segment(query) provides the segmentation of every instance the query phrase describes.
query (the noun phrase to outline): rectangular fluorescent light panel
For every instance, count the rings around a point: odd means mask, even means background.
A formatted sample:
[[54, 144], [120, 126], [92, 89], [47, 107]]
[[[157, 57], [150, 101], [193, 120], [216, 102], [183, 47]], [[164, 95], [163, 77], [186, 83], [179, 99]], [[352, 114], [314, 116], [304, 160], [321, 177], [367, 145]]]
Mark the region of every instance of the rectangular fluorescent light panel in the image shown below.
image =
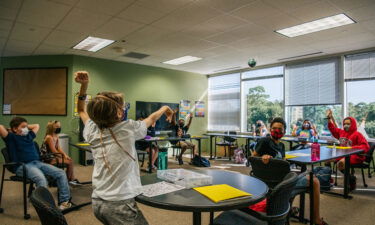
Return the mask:
[[114, 41], [115, 40], [111, 40], [94, 37], [89, 36], [73, 47], [73, 49], [86, 50], [86, 51], [95, 52], [113, 43]]
[[344, 14], [339, 14], [332, 16], [328, 17], [305, 23], [291, 27], [279, 30], [275, 31], [277, 32], [288, 37], [294, 37], [323, 30], [329, 29], [337, 27], [355, 23], [356, 22]]
[[175, 65], [179, 65], [191, 62], [197, 61], [202, 59], [202, 58], [191, 56], [184, 56], [179, 58], [178, 58], [163, 62], [165, 64]]

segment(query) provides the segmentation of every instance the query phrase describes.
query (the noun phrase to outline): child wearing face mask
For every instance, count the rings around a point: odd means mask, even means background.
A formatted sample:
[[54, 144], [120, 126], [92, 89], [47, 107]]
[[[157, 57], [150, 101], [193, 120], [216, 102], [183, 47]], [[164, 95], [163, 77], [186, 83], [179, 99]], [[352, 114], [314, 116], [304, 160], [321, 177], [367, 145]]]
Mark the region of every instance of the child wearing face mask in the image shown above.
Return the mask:
[[[268, 164], [271, 158], [281, 159], [285, 159], [285, 147], [281, 140], [285, 133], [286, 124], [283, 118], [277, 117], [273, 119], [270, 125], [270, 136], [266, 137], [260, 139], [257, 144], [253, 156], [257, 156], [261, 157], [264, 164]], [[314, 198], [314, 223], [317, 224], [328, 225], [320, 216], [319, 208], [320, 206], [320, 181], [315, 177], [313, 178]], [[304, 188], [308, 186], [310, 177], [308, 175], [304, 176], [300, 176], [298, 182], [297, 180], [296, 188]]]
[[[33, 181], [37, 187], [42, 186], [48, 188], [48, 182], [45, 175], [47, 175], [55, 179], [58, 187], [59, 195], [59, 208], [63, 210], [71, 207], [70, 198], [70, 191], [66, 175], [63, 170], [46, 163], [41, 162], [38, 151], [35, 146], [34, 141], [36, 134], [39, 130], [39, 124], [28, 124], [26, 119], [19, 117], [14, 117], [10, 122], [10, 129], [8, 130], [2, 125], [0, 125], [0, 135], [5, 142], [12, 162], [24, 163], [27, 174], [27, 178]], [[19, 165], [13, 167], [13, 172], [22, 177], [23, 175], [23, 166]]]
[[[341, 146], [345, 146], [364, 150], [364, 153], [359, 154], [350, 156], [350, 164], [361, 164], [365, 161], [366, 157], [364, 155], [369, 151], [370, 147], [365, 137], [361, 133], [357, 131], [357, 123], [354, 117], [348, 117], [343, 120], [343, 129], [338, 128], [335, 124], [334, 121], [332, 110], [327, 110], [328, 127], [333, 137], [339, 140]], [[339, 170], [344, 173], [345, 165], [345, 158], [339, 159], [337, 166]], [[350, 178], [350, 189], [355, 190], [355, 185], [356, 179], [353, 175]]]
[[[310, 120], [304, 120], [300, 128], [298, 128], [295, 124], [292, 132], [292, 136], [302, 137], [308, 139], [306, 140], [311, 140], [313, 137], [317, 139], [318, 135], [315, 127], [311, 122]], [[294, 150], [306, 148], [309, 148], [310, 146], [308, 143], [308, 141], [302, 141], [301, 143], [297, 145], [292, 148]]]
[[47, 125], [46, 130], [46, 134], [44, 139], [44, 143], [47, 149], [48, 154], [49, 153], [59, 153], [62, 155], [57, 155], [57, 158], [51, 160], [51, 161], [48, 162], [53, 165], [57, 164], [61, 164], [64, 163], [67, 168], [66, 173], [69, 183], [69, 184], [74, 185], [78, 185], [81, 183], [75, 178], [74, 173], [74, 168], [73, 161], [61, 148], [59, 144], [59, 139], [58, 135], [61, 131], [61, 125], [59, 121], [50, 121]]
[[135, 145], [135, 141], [142, 139], [147, 135], [147, 128], [153, 124], [165, 113], [168, 122], [172, 121], [173, 110], [166, 106], [161, 107], [159, 110], [153, 113], [142, 121], [136, 121], [129, 119], [124, 121], [125, 118], [123, 94], [114, 92], [101, 92], [90, 101], [85, 110], [85, 101], [89, 80], [89, 74], [85, 71], [79, 71], [75, 73], [75, 81], [81, 85], [79, 94], [77, 107], [79, 115], [85, 126], [83, 133], [83, 137], [91, 146], [93, 157], [95, 162], [92, 177], [93, 192], [92, 195], [92, 205], [96, 218], [104, 224], [109, 225], [147, 225], [148, 223], [136, 203], [134, 198], [143, 192], [140, 177], [140, 172]]

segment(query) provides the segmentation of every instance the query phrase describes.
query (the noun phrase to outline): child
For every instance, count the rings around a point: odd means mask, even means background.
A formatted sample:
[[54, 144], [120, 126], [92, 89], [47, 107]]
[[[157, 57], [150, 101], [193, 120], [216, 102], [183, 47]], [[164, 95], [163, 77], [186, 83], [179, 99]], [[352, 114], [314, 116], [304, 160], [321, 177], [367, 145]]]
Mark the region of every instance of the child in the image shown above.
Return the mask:
[[[364, 155], [368, 152], [370, 148], [368, 143], [364, 136], [359, 132], [357, 130], [357, 124], [356, 120], [352, 117], [348, 117], [343, 120], [343, 129], [338, 128], [335, 124], [333, 116], [332, 110], [327, 110], [328, 127], [333, 137], [339, 140], [341, 146], [350, 146], [350, 147], [364, 150], [364, 154], [350, 155], [350, 164], [361, 164], [365, 161], [366, 157]], [[345, 165], [345, 159], [343, 158], [339, 160], [337, 165], [339, 170], [344, 173]], [[350, 189], [354, 191], [356, 184], [356, 179], [354, 175], [352, 175], [349, 180], [350, 184]]]
[[307, 140], [305, 141], [303, 141], [299, 144], [293, 147], [293, 150], [296, 150], [305, 148], [309, 148], [308, 140], [312, 140], [311, 139], [312, 137], [317, 138], [318, 136], [315, 126], [312, 124], [310, 120], [304, 120], [301, 127], [299, 129], [295, 124], [292, 132], [292, 136], [296, 136], [306, 138]]
[[47, 149], [48, 154], [49, 153], [59, 153], [62, 155], [57, 155], [57, 159], [52, 159], [52, 160], [48, 162], [53, 165], [56, 164], [61, 164], [63, 161], [67, 168], [66, 173], [69, 183], [73, 185], [79, 185], [80, 182], [75, 178], [74, 173], [73, 165], [73, 161], [61, 148], [59, 144], [59, 140], [58, 135], [61, 131], [61, 126], [60, 122], [55, 120], [56, 121], [52, 121], [48, 122], [46, 129], [46, 134], [44, 139], [44, 143]]
[[[19, 117], [14, 117], [10, 122], [10, 128], [9, 132], [3, 125], [0, 125], [0, 134], [7, 146], [12, 162], [24, 163], [27, 171], [27, 178], [33, 181], [37, 187], [42, 186], [48, 188], [48, 183], [45, 175], [51, 176], [52, 178], [56, 179], [59, 193], [59, 209], [64, 210], [71, 207], [70, 198], [70, 191], [66, 175], [64, 171], [58, 168], [40, 161], [39, 153], [35, 146], [34, 141], [36, 134], [39, 130], [39, 124], [28, 124], [26, 119]], [[13, 171], [19, 176], [23, 177], [23, 167], [19, 165]]]
[[142, 121], [129, 120], [124, 121], [124, 101], [121, 93], [109, 92], [101, 92], [88, 103], [86, 113], [84, 106], [89, 79], [89, 74], [85, 71], [79, 71], [75, 73], [75, 81], [81, 84], [77, 109], [85, 127], [83, 133], [85, 140], [91, 144], [93, 155], [95, 161], [92, 179], [93, 188], [92, 203], [95, 216], [104, 224], [108, 225], [131, 224], [135, 224], [139, 225], [148, 224], [142, 213], [139, 209], [134, 199], [137, 195], [141, 194], [142, 187], [141, 185], [139, 168], [135, 146], [135, 141], [144, 138], [147, 133], [147, 127], [149, 127], [165, 113], [168, 121], [170, 122], [172, 118], [173, 112], [168, 106], [164, 106]]
[[[285, 158], [285, 147], [281, 140], [285, 133], [286, 123], [281, 117], [277, 117], [273, 119], [270, 125], [270, 131], [271, 137], [265, 137], [259, 140], [257, 144], [255, 149], [254, 156], [258, 156], [262, 158], [263, 163], [268, 164], [270, 158], [274, 158], [283, 159]], [[315, 224], [328, 225], [320, 216], [319, 210], [320, 198], [320, 184], [318, 179], [315, 177], [313, 178], [314, 198], [314, 214]], [[307, 187], [309, 184], [309, 176], [301, 177], [298, 181], [296, 187]]]
[[[172, 122], [172, 136], [175, 137], [185, 137], [187, 136], [187, 132], [190, 127], [193, 117], [192, 113], [189, 114], [189, 119], [187, 125], [185, 125], [185, 120], [183, 119], [179, 119], [176, 123], [176, 119], [178, 111], [177, 108], [174, 112]], [[179, 147], [181, 147], [181, 152], [178, 158], [179, 165], [182, 165], [183, 163], [182, 157], [184, 153], [187, 149], [191, 149], [193, 152], [192, 154], [194, 155], [196, 151], [196, 145], [191, 142], [183, 140], [179, 140], [181, 141], [171, 141], [171, 143]]]
[[[145, 141], [139, 140], [140, 141], [136, 141], [135, 144], [137, 150], [143, 150], [149, 152], [150, 150], [150, 143]], [[152, 164], [152, 168], [156, 170], [157, 168], [155, 165], [156, 159], [158, 158], [159, 150], [157, 145], [153, 144], [152, 145], [152, 158], [151, 162]], [[154, 137], [155, 137], [155, 127], [156, 123], [153, 123], [147, 130], [147, 136]], [[142, 117], [138, 119], [140, 120], [138, 121], [142, 121], [145, 119]]]
[[262, 120], [258, 120], [256, 123], [256, 127], [254, 124], [253, 127], [253, 136], [258, 136], [263, 137], [267, 135], [268, 133], [268, 131], [263, 121]]

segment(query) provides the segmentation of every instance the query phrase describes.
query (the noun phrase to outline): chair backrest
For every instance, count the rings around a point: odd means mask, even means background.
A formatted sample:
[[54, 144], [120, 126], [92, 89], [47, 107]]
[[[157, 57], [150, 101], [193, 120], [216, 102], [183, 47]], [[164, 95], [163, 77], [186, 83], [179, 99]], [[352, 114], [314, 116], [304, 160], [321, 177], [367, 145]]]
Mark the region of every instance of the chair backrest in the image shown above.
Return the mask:
[[42, 187], [40, 186], [35, 189], [30, 198], [30, 200], [35, 209], [36, 210], [42, 225], [52, 225], [50, 224], [59, 225], [67, 225], [67, 222], [64, 216], [60, 210], [56, 207], [53, 197], [46, 187]]
[[373, 161], [373, 156], [375, 148], [375, 143], [371, 143], [373, 142], [369, 143], [370, 147], [370, 148], [367, 154], [366, 153], [366, 157], [365, 161], [368, 163], [371, 163], [372, 159]]
[[277, 184], [267, 198], [267, 215], [270, 216], [281, 216], [277, 218], [274, 219], [278, 221], [277, 222], [271, 224], [285, 224], [285, 218], [287, 215], [289, 211], [290, 207], [290, 199], [292, 196], [292, 192], [294, 189], [297, 182], [298, 178], [297, 174], [293, 172], [289, 172], [283, 179], [279, 184]]
[[267, 184], [271, 189], [275, 187], [278, 184], [283, 181], [284, 177], [290, 172], [290, 165], [287, 161], [279, 159], [270, 159], [269, 163], [265, 165], [262, 161], [261, 157], [249, 157], [249, 161], [251, 165], [252, 169], [250, 176], [251, 175], [261, 180]]
[[[9, 155], [8, 149], [9, 148], [5, 147], [1, 149], [1, 152], [3, 156], [5, 163], [10, 163], [12, 162]], [[13, 166], [6, 166], [6, 168], [9, 172], [14, 173], [15, 167]]]
[[[227, 137], [225, 136], [223, 137], [224, 141], [231, 143], [235, 142], [237, 139], [233, 137]], [[238, 133], [235, 131], [228, 131], [228, 134], [232, 135], [236, 135]]]

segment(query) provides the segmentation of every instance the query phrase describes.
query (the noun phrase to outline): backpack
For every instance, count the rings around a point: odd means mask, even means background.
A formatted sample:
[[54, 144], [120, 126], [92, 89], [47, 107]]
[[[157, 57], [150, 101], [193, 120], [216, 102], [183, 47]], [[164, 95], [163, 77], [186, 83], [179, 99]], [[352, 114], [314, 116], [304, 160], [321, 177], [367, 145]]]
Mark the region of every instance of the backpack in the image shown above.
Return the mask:
[[332, 170], [330, 167], [326, 167], [318, 166], [320, 167], [315, 167], [313, 170], [314, 175], [317, 177], [320, 183], [320, 189], [325, 191], [329, 191], [331, 187], [330, 181], [331, 177]]
[[238, 148], [234, 150], [234, 162], [238, 164], [243, 164], [247, 161], [243, 150], [242, 148]]
[[205, 158], [201, 157], [197, 155], [196, 154], [192, 160], [192, 164], [196, 166], [206, 167], [210, 167], [210, 164], [209, 160], [208, 160]]
[[50, 155], [50, 153], [46, 144], [47, 143], [43, 143], [39, 149], [40, 153], [40, 156], [43, 161], [47, 161], [47, 162], [55, 158], [51, 153]]

